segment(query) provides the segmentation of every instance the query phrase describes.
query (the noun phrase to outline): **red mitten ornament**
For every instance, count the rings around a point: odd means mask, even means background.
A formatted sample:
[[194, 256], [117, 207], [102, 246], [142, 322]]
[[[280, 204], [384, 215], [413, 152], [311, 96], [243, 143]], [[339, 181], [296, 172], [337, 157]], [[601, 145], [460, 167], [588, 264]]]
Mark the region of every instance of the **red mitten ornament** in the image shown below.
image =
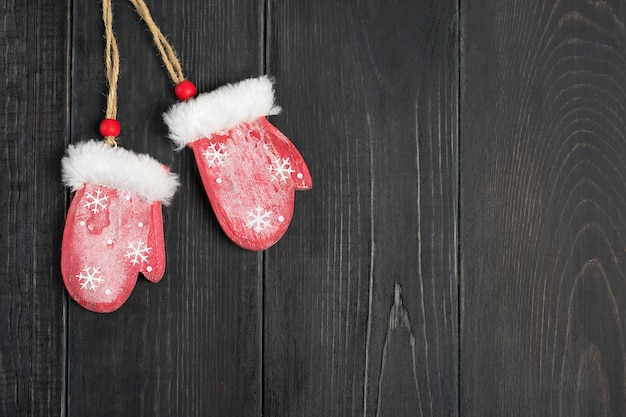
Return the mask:
[[179, 184], [177, 176], [151, 157], [95, 141], [86, 141], [70, 147], [62, 161], [63, 181], [75, 194], [69, 209], [63, 236], [61, 267], [66, 288], [74, 300], [87, 309], [97, 312], [110, 312], [116, 310], [127, 300], [135, 285], [139, 271], [151, 282], [158, 282], [164, 274], [165, 256], [161, 204], [168, 205]]
[[272, 81], [265, 76], [227, 85], [184, 102], [175, 104], [164, 116], [172, 140], [181, 148], [185, 146], [192, 148], [207, 195], [218, 220], [225, 233], [236, 244], [246, 249], [256, 251], [264, 250], [275, 244], [287, 230], [293, 214], [294, 204], [294, 190], [306, 190], [312, 188], [312, 180], [308, 169], [298, 150], [279, 130], [266, 120], [265, 116], [277, 114], [281, 108], [274, 105], [274, 93]]

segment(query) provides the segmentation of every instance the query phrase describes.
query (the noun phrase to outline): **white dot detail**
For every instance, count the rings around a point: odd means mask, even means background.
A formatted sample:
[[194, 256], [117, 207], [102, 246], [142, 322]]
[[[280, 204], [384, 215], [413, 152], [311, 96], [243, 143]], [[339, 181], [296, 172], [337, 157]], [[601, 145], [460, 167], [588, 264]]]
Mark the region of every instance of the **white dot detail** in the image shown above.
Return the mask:
[[278, 218], [279, 222], [283, 222], [285, 220], [284, 217], [285, 216], [279, 216]]
[[79, 225], [84, 227], [86, 225], [85, 221], [80, 221]]
[[302, 173], [298, 173], [297, 176], [298, 179], [302, 179], [303, 178], [303, 174]]
[[145, 269], [149, 272], [150, 272], [154, 269], [150, 266], [149, 266]]
[[143, 223], [141, 222], [139, 222], [137, 226], [141, 228], [142, 226], [143, 228]]
[[106, 295], [110, 295], [111, 294], [111, 290], [110, 289], [106, 289], [105, 292]]
[[112, 245], [113, 244], [113, 240], [111, 239], [110, 238], [107, 242], [108, 245]]
[[125, 198], [126, 200], [130, 200], [131, 198], [131, 196], [130, 195], [126, 195]]
[[217, 178], [216, 181], [219, 185], [220, 184], [222, 183], [222, 179], [221, 178]]

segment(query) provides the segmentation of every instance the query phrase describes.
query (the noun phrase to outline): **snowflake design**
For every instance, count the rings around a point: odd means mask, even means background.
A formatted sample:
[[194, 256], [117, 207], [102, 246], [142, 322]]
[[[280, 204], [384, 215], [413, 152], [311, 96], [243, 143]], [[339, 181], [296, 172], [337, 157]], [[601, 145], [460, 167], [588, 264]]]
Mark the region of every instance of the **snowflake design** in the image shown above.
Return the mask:
[[148, 254], [152, 248], [147, 247], [147, 245], [141, 240], [134, 243], [129, 243], [128, 248], [126, 249], [131, 249], [125, 255], [126, 258], [129, 258], [132, 264], [135, 265], [145, 262], [147, 263]]
[[85, 206], [87, 208], [95, 214], [96, 214], [101, 210], [105, 210], [107, 207], [108, 197], [102, 190], [98, 188], [95, 192], [96, 193], [88, 192], [86, 197], [87, 199]]
[[227, 159], [228, 153], [224, 150], [226, 149], [224, 145], [220, 143], [217, 147], [215, 143], [211, 143], [207, 149], [202, 153], [207, 162], [209, 167], [221, 166], [225, 164]]
[[104, 280], [101, 276], [99, 272], [100, 268], [93, 267], [86, 267], [75, 277], [78, 278], [82, 289], [88, 289], [95, 292], [98, 286], [97, 284], [101, 284]]
[[296, 172], [292, 168], [288, 158], [278, 158], [272, 163], [276, 166], [270, 166], [269, 170], [274, 173], [272, 175], [272, 180], [283, 181], [281, 182], [286, 182], [289, 177], [289, 174]]
[[247, 223], [248, 227], [252, 228], [258, 232], [262, 231], [266, 227], [270, 227], [270, 217], [273, 213], [271, 211], [267, 211], [260, 207], [256, 207], [256, 209], [248, 212]]

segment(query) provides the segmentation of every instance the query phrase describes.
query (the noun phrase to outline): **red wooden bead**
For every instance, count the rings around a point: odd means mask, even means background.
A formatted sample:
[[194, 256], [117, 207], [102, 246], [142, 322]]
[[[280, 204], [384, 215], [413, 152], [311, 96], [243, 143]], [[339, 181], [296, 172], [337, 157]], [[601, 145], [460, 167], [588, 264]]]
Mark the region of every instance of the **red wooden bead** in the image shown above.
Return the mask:
[[175, 87], [175, 93], [178, 98], [182, 101], [186, 100], [195, 96], [197, 92], [195, 85], [191, 81], [187, 80], [183, 80], [182, 82], [178, 83]]
[[100, 125], [100, 132], [103, 137], [107, 137], [111, 136], [116, 137], [120, 134], [121, 127], [118, 121], [114, 119], [103, 119]]

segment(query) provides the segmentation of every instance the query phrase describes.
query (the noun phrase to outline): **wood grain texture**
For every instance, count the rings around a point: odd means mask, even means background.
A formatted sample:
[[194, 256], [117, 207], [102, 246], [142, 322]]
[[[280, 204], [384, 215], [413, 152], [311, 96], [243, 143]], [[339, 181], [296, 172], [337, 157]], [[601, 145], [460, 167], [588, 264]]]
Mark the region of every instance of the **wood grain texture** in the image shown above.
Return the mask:
[[[127, 2], [115, 2], [114, 7], [114, 27], [120, 48], [121, 60], [118, 118], [122, 127], [120, 146], [139, 152], [146, 152], [180, 174], [182, 184], [170, 207], [163, 209], [167, 264], [164, 278], [159, 284], [152, 284], [141, 278], [126, 304], [117, 312], [105, 315], [90, 313], [72, 302], [69, 311], [69, 414], [77, 416], [199, 416], [216, 415], [255, 416], [260, 414], [261, 383], [260, 332], [261, 305], [260, 290], [262, 267], [261, 255], [240, 249], [229, 241], [219, 227], [202, 186], [191, 150], [174, 153], [160, 115], [177, 99], [145, 26], [134, 13]], [[195, 83], [201, 93], [225, 83], [258, 75], [262, 67], [262, 14], [256, 1], [219, 2], [181, 1], [174, 3], [153, 1], [148, 4], [155, 20], [180, 55], [185, 75]], [[99, 137], [97, 130], [105, 108], [102, 23], [98, 2], [74, 2], [72, 141]]]
[[0, 67], [0, 82], [3, 98], [0, 108], [0, 165], [3, 179], [0, 188], [0, 299], [0, 416], [30, 416], [61, 415], [65, 402], [65, 330], [64, 325], [65, 299], [59, 267], [61, 237], [66, 195], [60, 184], [59, 160], [67, 143], [68, 96], [66, 86], [68, 60], [67, 50], [67, 4], [56, 1], [35, 1], [31, 2], [5, 1], [0, 7], [3, 35], [0, 39], [0, 48], [3, 52]]
[[507, 4], [497, 1], [477, 0], [464, 3], [461, 115], [461, 225], [462, 247], [461, 414], [465, 416], [505, 415], [514, 416], [622, 416], [626, 414], [626, 352], [623, 346], [626, 315], [625, 239], [626, 117], [625, 75], [626, 39], [624, 3], [615, 1], [532, 1]]
[[286, 110], [271, 120], [294, 142], [307, 162], [313, 178], [313, 189], [296, 195], [295, 215], [288, 233], [265, 255], [264, 416], [374, 416], [457, 415], [457, 367], [456, 196], [457, 68], [456, 1], [334, 2], [270, 1], [268, 17], [268, 72], [277, 78], [278, 103]]
[[102, 25], [98, 2], [3, 2], [1, 126], [0, 255], [4, 261], [0, 281], [0, 415], [5, 416], [222, 416], [626, 416], [626, 298], [625, 99], [626, 11], [622, 2], [577, 0], [506, 2], [479, 0], [445, 1], [205, 1], [148, 2], [155, 19], [177, 49], [187, 77], [202, 91], [263, 73], [277, 77], [277, 100], [285, 112], [270, 119], [299, 148], [313, 175], [313, 190], [297, 193], [293, 222], [283, 239], [266, 253], [247, 252], [232, 244], [219, 228], [204, 192], [191, 151], [174, 152], [160, 115], [177, 99], [144, 26], [125, 1], [114, 4], [121, 59], [119, 118], [122, 125], [121, 147], [150, 154], [181, 175], [182, 187], [164, 214], [167, 260], [165, 279], [155, 286], [142, 278], [121, 310], [105, 315], [88, 312], [67, 298], [59, 271], [60, 243], [69, 194], [60, 184], [60, 160], [68, 143], [96, 137], [105, 106]]

